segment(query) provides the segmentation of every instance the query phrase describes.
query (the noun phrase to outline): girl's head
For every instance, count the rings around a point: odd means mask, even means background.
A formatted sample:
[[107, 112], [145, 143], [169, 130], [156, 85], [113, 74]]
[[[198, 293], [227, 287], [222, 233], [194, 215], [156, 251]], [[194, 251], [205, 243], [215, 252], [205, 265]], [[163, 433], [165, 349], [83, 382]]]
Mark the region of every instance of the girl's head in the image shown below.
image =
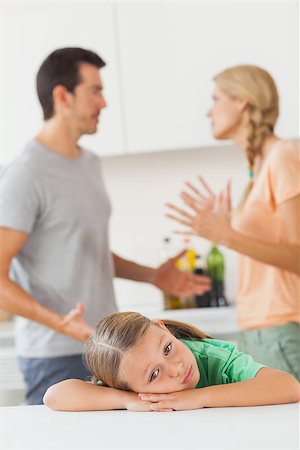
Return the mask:
[[211, 119], [214, 137], [218, 139], [234, 139], [242, 134], [247, 138], [247, 146], [246, 151], [249, 163], [250, 170], [252, 171], [255, 155], [259, 152], [264, 136], [273, 132], [279, 113], [279, 102], [277, 89], [274, 81], [268, 72], [259, 67], [251, 65], [242, 65], [229, 68], [220, 73], [213, 78], [216, 84], [213, 97], [214, 103], [208, 114]]
[[199, 330], [189, 325], [173, 321], [153, 321], [135, 312], [114, 313], [100, 321], [94, 334], [90, 337], [85, 346], [84, 356], [86, 365], [93, 376], [93, 382], [100, 380], [109, 387], [137, 392], [147, 392], [164, 393], [178, 391], [195, 387], [199, 380], [199, 373], [194, 354], [178, 338], [199, 340], [208, 337]]

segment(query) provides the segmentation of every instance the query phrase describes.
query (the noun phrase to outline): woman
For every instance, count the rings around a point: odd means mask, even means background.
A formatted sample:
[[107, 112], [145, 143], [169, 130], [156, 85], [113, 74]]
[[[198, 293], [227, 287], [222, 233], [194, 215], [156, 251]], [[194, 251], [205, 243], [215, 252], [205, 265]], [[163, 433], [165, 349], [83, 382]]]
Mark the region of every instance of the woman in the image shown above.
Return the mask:
[[89, 338], [84, 351], [86, 365], [93, 376], [91, 384], [81, 380], [65, 380], [49, 388], [44, 397], [45, 404], [53, 409], [75, 411], [92, 410], [125, 409], [139, 411], [170, 411], [222, 406], [244, 406], [274, 404], [295, 402], [299, 400], [299, 384], [290, 374], [265, 367], [253, 361], [251, 356], [238, 352], [233, 344], [213, 339], [193, 326], [175, 321], [152, 321], [136, 312], [123, 312], [113, 314], [101, 320], [97, 326], [95, 333]]
[[208, 114], [210, 118], [214, 137], [221, 140], [230, 139], [243, 151], [248, 161], [250, 178], [248, 186], [239, 206], [232, 215], [230, 211], [230, 185], [216, 197], [207, 184], [200, 176], [200, 187], [187, 182], [189, 190], [180, 194], [188, 208], [184, 209], [171, 204], [166, 205], [173, 211], [167, 216], [189, 228], [185, 234], [195, 234], [236, 251], [239, 255], [238, 319], [241, 330], [239, 341], [240, 350], [250, 354], [258, 361], [269, 366], [288, 371], [300, 380], [300, 325], [299, 299], [300, 291], [300, 229], [299, 225], [300, 199], [300, 161], [299, 148], [294, 142], [281, 139], [274, 134], [274, 129], [279, 113], [279, 104], [276, 86], [270, 74], [256, 66], [245, 65], [233, 67], [223, 71], [214, 78], [215, 86], [213, 97], [213, 105]]

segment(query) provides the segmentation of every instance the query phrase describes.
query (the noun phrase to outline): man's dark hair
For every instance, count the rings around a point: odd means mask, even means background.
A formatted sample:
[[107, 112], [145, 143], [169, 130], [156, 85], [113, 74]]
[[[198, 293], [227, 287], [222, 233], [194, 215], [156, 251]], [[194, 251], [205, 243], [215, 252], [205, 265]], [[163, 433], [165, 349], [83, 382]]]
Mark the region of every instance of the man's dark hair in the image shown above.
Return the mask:
[[80, 63], [87, 63], [93, 65], [99, 69], [105, 66], [105, 62], [95, 53], [89, 50], [73, 47], [75, 48], [64, 48], [58, 49], [51, 53], [43, 62], [38, 72], [36, 82], [38, 97], [43, 110], [44, 119], [46, 120], [52, 117], [54, 113], [54, 108], [52, 94], [54, 88], [58, 85], [62, 85], [70, 92], [74, 92], [76, 85], [80, 83], [79, 67]]

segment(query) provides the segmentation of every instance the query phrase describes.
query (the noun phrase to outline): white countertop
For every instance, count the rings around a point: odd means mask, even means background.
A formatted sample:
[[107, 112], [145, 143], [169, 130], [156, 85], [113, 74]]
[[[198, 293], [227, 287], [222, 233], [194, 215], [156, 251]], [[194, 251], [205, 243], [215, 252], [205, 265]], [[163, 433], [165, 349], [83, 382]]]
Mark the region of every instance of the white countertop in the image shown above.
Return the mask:
[[196, 326], [214, 337], [226, 340], [226, 337], [236, 335], [239, 331], [237, 323], [237, 311], [235, 306], [227, 306], [229, 307], [209, 308], [196, 308], [172, 310], [147, 310], [143, 311], [143, 314], [151, 318], [164, 318], [177, 320], [186, 322]]
[[168, 449], [172, 450], [211, 449], [240, 449], [299, 449], [299, 404], [271, 406], [234, 408], [211, 408], [190, 411], [160, 412], [141, 413], [124, 411], [68, 412], [56, 412], [42, 406], [0, 407], [0, 450], [108, 450], [127, 449], [133, 450]]
[[[157, 308], [142, 308], [141, 303], [135, 307], [131, 306], [128, 310], [135, 310], [140, 312], [150, 318], [166, 318], [185, 321], [201, 328], [209, 334], [215, 334], [219, 335], [234, 334], [238, 333], [237, 318], [237, 314], [235, 305], [231, 305], [227, 307], [211, 308], [196, 308], [172, 310], [161, 310]], [[14, 344], [14, 324], [13, 320], [5, 322], [0, 322], [0, 347]]]

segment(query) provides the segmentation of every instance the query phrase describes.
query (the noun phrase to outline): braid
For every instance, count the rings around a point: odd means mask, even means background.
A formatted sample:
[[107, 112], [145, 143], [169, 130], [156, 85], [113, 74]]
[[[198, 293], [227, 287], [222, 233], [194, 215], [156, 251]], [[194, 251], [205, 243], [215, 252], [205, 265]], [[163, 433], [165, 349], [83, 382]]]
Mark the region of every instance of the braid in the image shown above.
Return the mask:
[[248, 125], [247, 134], [247, 143], [246, 154], [248, 161], [248, 166], [250, 179], [247, 185], [243, 194], [240, 202], [237, 208], [238, 212], [245, 202], [254, 184], [253, 179], [253, 172], [254, 164], [256, 156], [260, 154], [261, 150], [261, 146], [265, 135], [272, 130], [271, 126], [266, 122], [264, 115], [261, 111], [256, 108], [251, 107], [249, 116], [250, 116]]
[[248, 162], [250, 180], [247, 187], [237, 208], [237, 213], [244, 203], [253, 186], [253, 170], [256, 157], [260, 155], [265, 135], [273, 132], [279, 113], [279, 98], [276, 85], [270, 74], [265, 70], [257, 66], [251, 65], [239, 65], [225, 69], [214, 77], [214, 80], [220, 89], [230, 97], [243, 100], [247, 103], [247, 108], [249, 119], [246, 129], [247, 144], [246, 149], [246, 155]]
[[253, 172], [254, 162], [256, 153], [255, 142], [255, 127], [254, 122], [250, 119], [247, 129], [247, 140], [246, 155], [248, 160], [248, 164], [249, 172]]
[[262, 112], [256, 108], [252, 107], [250, 110], [250, 117], [248, 126], [247, 141], [248, 145], [246, 149], [246, 153], [249, 165], [249, 171], [253, 171], [254, 163], [256, 155], [260, 154], [261, 144], [262, 146], [263, 139], [266, 133], [270, 131], [269, 125], [265, 123], [264, 116]]

